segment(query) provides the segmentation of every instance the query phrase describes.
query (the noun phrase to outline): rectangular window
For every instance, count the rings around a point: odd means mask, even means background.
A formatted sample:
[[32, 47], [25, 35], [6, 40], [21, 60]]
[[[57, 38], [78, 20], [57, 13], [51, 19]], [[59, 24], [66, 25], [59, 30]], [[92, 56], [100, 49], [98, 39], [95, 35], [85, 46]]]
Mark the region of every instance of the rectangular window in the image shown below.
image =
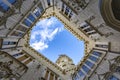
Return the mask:
[[39, 17], [44, 10], [41, 4], [39, 4], [37, 8], [35, 8], [33, 12], [36, 17]]
[[91, 53], [99, 57], [100, 55], [101, 57], [101, 53], [99, 52], [93, 51], [93, 53]]
[[4, 2], [0, 0], [0, 6], [3, 10], [7, 11], [11, 8], [9, 6], [4, 3]]
[[88, 68], [84, 65], [83, 64], [82, 68], [87, 74], [89, 72], [89, 68]]
[[86, 29], [83, 31], [88, 32], [94, 30], [90, 27]]
[[64, 10], [65, 6], [66, 5], [62, 4], [62, 13]]
[[14, 57], [16, 57], [22, 55], [24, 53], [20, 53], [12, 55]]
[[29, 22], [26, 18], [23, 23], [27, 26], [29, 27], [33, 24], [30, 22]]
[[113, 76], [110, 76], [108, 80], [120, 80], [118, 78], [112, 75]]
[[69, 17], [70, 19], [73, 15], [72, 10], [69, 15]]
[[79, 80], [79, 77], [76, 75], [74, 78], [74, 80]]
[[91, 68], [95, 65], [94, 64], [87, 60], [85, 63], [86, 64]]
[[97, 62], [98, 58], [97, 58], [93, 56], [89, 56], [89, 59], [95, 62]]
[[82, 29], [88, 26], [90, 26], [86, 23], [80, 27], [82, 28]]
[[68, 8], [70, 7], [66, 7], [65, 14], [68, 15], [70, 9]]
[[79, 69], [78, 73], [80, 77], [84, 77], [86, 75], [80, 70]]
[[37, 16], [35, 17], [39, 17], [40, 15], [40, 10], [41, 9], [37, 8], [32, 12]]
[[14, 45], [18, 42], [16, 42], [10, 41], [12, 42], [8, 41], [3, 41], [3, 45]]
[[96, 34], [96, 31], [93, 32], [89, 33], [87, 34], [89, 35]]
[[16, 29], [24, 32], [28, 29], [26, 27], [20, 26]]
[[11, 35], [12, 36], [17, 36], [22, 37], [23, 35], [23, 33], [14, 31]]
[[50, 0], [47, 0], [48, 5], [50, 5]]
[[97, 44], [94, 46], [104, 48], [108, 48], [108, 45]]
[[16, 1], [17, 0], [7, 0], [9, 3], [14, 4]]
[[32, 21], [33, 23], [35, 21], [35, 17], [31, 14], [29, 14], [28, 17], [28, 19]]

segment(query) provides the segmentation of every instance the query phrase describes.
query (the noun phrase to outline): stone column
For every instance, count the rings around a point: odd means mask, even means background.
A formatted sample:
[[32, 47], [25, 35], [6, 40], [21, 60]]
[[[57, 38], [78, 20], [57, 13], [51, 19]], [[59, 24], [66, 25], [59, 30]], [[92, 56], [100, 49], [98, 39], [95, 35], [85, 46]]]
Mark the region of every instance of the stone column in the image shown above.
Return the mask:
[[50, 76], [51, 72], [50, 73], [49, 71], [47, 80], [50, 80]]

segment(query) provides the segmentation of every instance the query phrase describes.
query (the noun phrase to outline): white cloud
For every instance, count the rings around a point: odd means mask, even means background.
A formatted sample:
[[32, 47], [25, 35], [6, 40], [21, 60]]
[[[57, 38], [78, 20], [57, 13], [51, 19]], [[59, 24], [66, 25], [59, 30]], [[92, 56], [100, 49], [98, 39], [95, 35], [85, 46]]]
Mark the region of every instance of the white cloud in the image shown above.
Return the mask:
[[42, 50], [41, 51], [49, 47], [48, 46], [46, 43], [45, 43], [41, 41], [33, 43], [31, 45], [34, 49], [38, 50]]
[[[32, 32], [31, 39], [32, 40], [33, 40], [32, 44], [31, 42], [30, 45], [37, 50], [41, 50], [41, 51], [47, 48], [48, 48], [49, 44], [48, 46], [48, 43], [53, 40], [57, 33], [58, 33], [64, 30], [64, 26], [59, 26], [58, 24], [56, 28], [56, 25], [55, 27], [56, 19], [52, 18], [48, 19], [46, 19], [39, 22], [39, 24], [38, 22], [36, 26], [40, 28], [38, 31], [38, 29]], [[35, 39], [39, 37], [40, 37], [40, 40], [39, 41]]]
[[31, 39], [35, 39], [36, 36], [39, 35], [39, 31], [34, 31], [36, 32], [32, 32]]

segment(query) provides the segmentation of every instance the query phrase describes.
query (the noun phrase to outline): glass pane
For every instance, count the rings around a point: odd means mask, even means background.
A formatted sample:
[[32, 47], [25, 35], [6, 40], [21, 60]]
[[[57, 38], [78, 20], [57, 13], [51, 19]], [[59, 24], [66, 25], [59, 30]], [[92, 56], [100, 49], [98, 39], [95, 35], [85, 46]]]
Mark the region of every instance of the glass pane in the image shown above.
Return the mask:
[[79, 76], [85, 76], [85, 75], [80, 69], [78, 72]]
[[47, 0], [48, 5], [50, 5], [50, 0]]
[[14, 4], [16, 1], [17, 0], [8, 0], [9, 3]]
[[9, 45], [15, 45], [17, 43], [15, 42], [10, 42]]
[[109, 77], [109, 80], [119, 80], [119, 79], [112, 75], [112, 76]]
[[3, 41], [3, 45], [8, 45], [10, 43], [7, 41]]
[[93, 51], [93, 53], [91, 53], [99, 57], [100, 55], [101, 57], [101, 53], [99, 52]]
[[9, 6], [4, 3], [4, 2], [0, 0], [0, 7], [2, 7], [2, 9], [5, 9], [3, 10], [7, 11], [11, 8]]
[[89, 59], [95, 62], [98, 60], [96, 57], [92, 56], [90, 56]]
[[90, 67], [90, 68], [94, 66], [94, 64], [87, 60], [85, 63], [86, 64]]
[[14, 57], [16, 57], [22, 55], [24, 53], [20, 53], [12, 55]]
[[83, 64], [82, 68], [87, 74], [89, 70], [89, 68], [88, 68], [84, 65]]
[[79, 77], [76, 75], [74, 78], [74, 80], [79, 80]]
[[30, 27], [32, 23], [30, 22], [26, 19], [25, 18], [24, 23], [25, 25], [29, 27]]
[[36, 8], [33, 12], [38, 18], [40, 15], [40, 13], [39, 8]]
[[35, 21], [35, 20], [34, 16], [31, 14], [27, 17], [33, 22]]

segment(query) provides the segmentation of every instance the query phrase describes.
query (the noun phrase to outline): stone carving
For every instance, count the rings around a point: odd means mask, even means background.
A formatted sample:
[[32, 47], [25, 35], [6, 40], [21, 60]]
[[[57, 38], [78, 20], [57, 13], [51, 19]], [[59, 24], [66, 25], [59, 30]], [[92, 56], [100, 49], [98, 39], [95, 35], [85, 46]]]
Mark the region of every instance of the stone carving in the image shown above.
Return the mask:
[[18, 14], [15, 12], [17, 8], [18, 10], [19, 8], [19, 13], [23, 2], [23, 0], [18, 0], [15, 2], [16, 3], [12, 5], [14, 6], [7, 11], [3, 13], [5, 14], [2, 16], [0, 16], [0, 26], [3, 25], [4, 25], [4, 29], [6, 29], [7, 28], [6, 23], [8, 18], [13, 15]]
[[106, 38], [114, 34], [113, 32], [109, 32], [103, 35], [106, 37]]
[[8, 62], [0, 62], [0, 79], [5, 78], [10, 78], [10, 77], [15, 75], [12, 74], [12, 70], [10, 69], [10, 65], [14, 62], [10, 61]]
[[[120, 56], [118, 56], [110, 60], [108, 60], [109, 66], [109, 71], [102, 74], [96, 74], [98, 75], [98, 79], [101, 80], [100, 77], [100, 76], [104, 76], [103, 79], [108, 80], [108, 78], [112, 75], [114, 75], [112, 74], [117, 72], [120, 73]], [[114, 63], [111, 63], [111, 61], [114, 61]]]
[[86, 21], [90, 22], [95, 19], [95, 16], [90, 16]]

